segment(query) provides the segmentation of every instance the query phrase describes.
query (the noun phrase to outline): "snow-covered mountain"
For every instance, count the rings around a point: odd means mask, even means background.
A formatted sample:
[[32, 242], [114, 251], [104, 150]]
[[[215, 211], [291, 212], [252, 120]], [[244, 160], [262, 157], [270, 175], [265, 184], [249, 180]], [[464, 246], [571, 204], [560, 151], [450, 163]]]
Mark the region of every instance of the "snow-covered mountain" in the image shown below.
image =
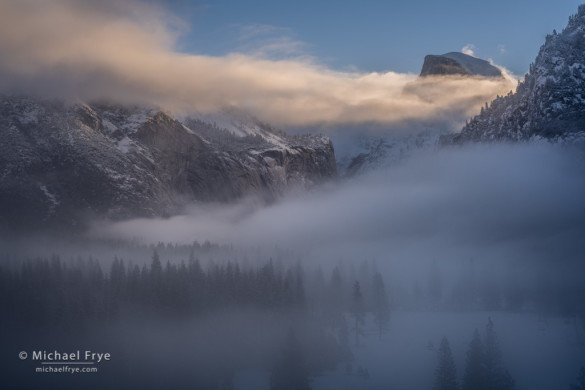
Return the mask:
[[559, 35], [556, 31], [547, 37], [523, 82], [519, 83], [516, 92], [496, 99], [477, 116], [472, 119], [458, 134], [442, 137], [441, 142], [445, 144], [470, 142], [510, 141], [537, 139], [545, 139], [563, 142], [585, 141], [585, 5], [580, 5], [577, 14], [570, 17], [568, 25]]
[[440, 135], [447, 133], [439, 123], [435, 126], [428, 124], [406, 131], [381, 129], [368, 132], [359, 132], [341, 137], [332, 134], [336, 147], [336, 155], [338, 159], [338, 171], [341, 176], [350, 177], [362, 173], [385, 168], [396, 164], [418, 153], [431, 149], [437, 145]]
[[473, 76], [496, 77], [503, 77], [500, 70], [485, 60], [478, 58], [459, 52], [451, 52], [441, 55], [429, 55], [425, 56], [423, 66], [419, 76], [442, 75], [456, 75]]
[[271, 200], [292, 186], [309, 186], [337, 175], [332, 141], [322, 135], [290, 136], [236, 110], [227, 110], [217, 115], [214, 123], [198, 115], [178, 118], [157, 109], [104, 104], [67, 103], [60, 101], [18, 96], [1, 96], [0, 104], [0, 221], [9, 226], [61, 225], [74, 226], [93, 216], [116, 218], [169, 215], [189, 201], [227, 201], [254, 194]]

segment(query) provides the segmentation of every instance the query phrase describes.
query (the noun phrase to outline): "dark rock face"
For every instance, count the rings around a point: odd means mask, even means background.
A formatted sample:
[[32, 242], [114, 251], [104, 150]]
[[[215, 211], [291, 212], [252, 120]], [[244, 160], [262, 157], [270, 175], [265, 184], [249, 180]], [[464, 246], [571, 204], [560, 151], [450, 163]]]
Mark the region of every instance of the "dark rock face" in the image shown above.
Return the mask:
[[562, 142], [584, 142], [585, 138], [585, 5], [578, 8], [578, 13], [570, 18], [567, 26], [561, 34], [554, 33], [547, 36], [546, 40], [523, 82], [518, 85], [516, 92], [495, 99], [490, 106], [485, 108], [465, 126], [459, 134], [444, 136], [441, 140], [441, 144], [455, 144], [471, 142], [518, 141], [540, 138]]
[[501, 71], [487, 61], [464, 54], [465, 53], [451, 52], [441, 55], [429, 55], [425, 56], [423, 65], [420, 76], [443, 75], [481, 76], [486, 77], [502, 77]]
[[424, 61], [423, 66], [421, 71], [420, 76], [439, 75], [468, 75], [467, 71], [455, 60], [439, 55], [426, 55]]
[[[189, 119], [181, 121], [155, 109], [94, 104], [74, 104], [23, 97], [5, 96], [0, 98], [0, 219], [5, 227], [77, 226], [90, 217], [124, 218], [171, 215], [190, 201], [231, 201], [247, 195], [258, 195], [268, 200], [273, 199], [292, 186], [309, 186], [337, 176], [333, 146], [328, 138], [320, 136], [290, 137], [259, 123], [254, 129], [258, 134], [239, 137], [208, 123]], [[220, 143], [217, 134], [222, 134]]]

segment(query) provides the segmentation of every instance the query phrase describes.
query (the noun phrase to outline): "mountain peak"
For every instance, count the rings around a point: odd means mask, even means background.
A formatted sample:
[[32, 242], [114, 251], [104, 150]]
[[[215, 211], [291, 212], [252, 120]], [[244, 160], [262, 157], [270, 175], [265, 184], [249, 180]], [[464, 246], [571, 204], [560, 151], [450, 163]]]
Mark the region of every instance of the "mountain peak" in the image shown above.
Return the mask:
[[455, 75], [472, 76], [495, 77], [502, 77], [501, 71], [487, 61], [482, 59], [458, 52], [450, 52], [442, 55], [429, 55], [425, 56], [424, 63], [420, 75], [422, 77], [433, 75]]

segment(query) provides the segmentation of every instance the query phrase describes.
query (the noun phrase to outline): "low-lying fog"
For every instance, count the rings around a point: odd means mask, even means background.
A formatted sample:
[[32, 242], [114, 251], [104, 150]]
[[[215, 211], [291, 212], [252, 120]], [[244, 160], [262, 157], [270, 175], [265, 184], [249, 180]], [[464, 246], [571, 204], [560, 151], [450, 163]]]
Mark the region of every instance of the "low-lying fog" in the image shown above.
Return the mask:
[[96, 224], [90, 235], [97, 237], [137, 239], [155, 243], [159, 241], [189, 243], [194, 240], [248, 247], [271, 246], [293, 249], [315, 260], [376, 259], [382, 264], [389, 259], [411, 260], [425, 258], [442, 259], [471, 257], [501, 261], [525, 259], [561, 262], [580, 260], [585, 248], [585, 209], [585, 158], [582, 152], [559, 146], [522, 144], [475, 146], [444, 149], [415, 156], [392, 168], [352, 179], [331, 183], [308, 192], [289, 195], [272, 205], [265, 206], [250, 199], [231, 205], [193, 206], [187, 214], [166, 219], [150, 220], [140, 219], [110, 224]]

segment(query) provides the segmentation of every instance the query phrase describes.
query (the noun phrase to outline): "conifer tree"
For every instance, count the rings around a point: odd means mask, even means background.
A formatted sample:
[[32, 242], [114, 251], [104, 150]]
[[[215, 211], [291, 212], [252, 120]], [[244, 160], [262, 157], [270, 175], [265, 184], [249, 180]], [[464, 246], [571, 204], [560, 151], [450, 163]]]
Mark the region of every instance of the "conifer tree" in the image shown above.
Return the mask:
[[515, 388], [514, 381], [508, 371], [503, 367], [500, 350], [494, 329], [494, 325], [490, 317], [485, 329], [485, 374], [486, 388], [490, 390], [512, 390]]
[[485, 383], [485, 362], [484, 349], [480, 337], [479, 331], [475, 329], [472, 340], [469, 346], [466, 359], [466, 365], [462, 387], [463, 390], [487, 390]]
[[362, 327], [365, 322], [365, 311], [364, 307], [363, 298], [360, 285], [358, 281], [355, 281], [353, 288], [352, 300], [351, 305], [351, 314], [354, 320], [354, 327], [353, 327], [355, 338], [355, 345], [359, 347], [359, 337], [363, 335], [363, 331]]
[[475, 330], [474, 335], [467, 354], [466, 368], [463, 380], [463, 390], [515, 390], [515, 382], [510, 374], [503, 366], [501, 358], [501, 353], [498, 345], [493, 322], [489, 317], [485, 330], [485, 344], [482, 343], [477, 329]]
[[501, 356], [494, 329], [493, 321], [489, 317], [485, 330], [485, 361], [486, 387], [489, 389], [493, 389], [497, 388], [497, 381], [501, 367]]
[[459, 388], [456, 372], [456, 368], [448, 341], [446, 337], [443, 337], [438, 352], [438, 365], [435, 374], [435, 381], [434, 390], [458, 390]]

